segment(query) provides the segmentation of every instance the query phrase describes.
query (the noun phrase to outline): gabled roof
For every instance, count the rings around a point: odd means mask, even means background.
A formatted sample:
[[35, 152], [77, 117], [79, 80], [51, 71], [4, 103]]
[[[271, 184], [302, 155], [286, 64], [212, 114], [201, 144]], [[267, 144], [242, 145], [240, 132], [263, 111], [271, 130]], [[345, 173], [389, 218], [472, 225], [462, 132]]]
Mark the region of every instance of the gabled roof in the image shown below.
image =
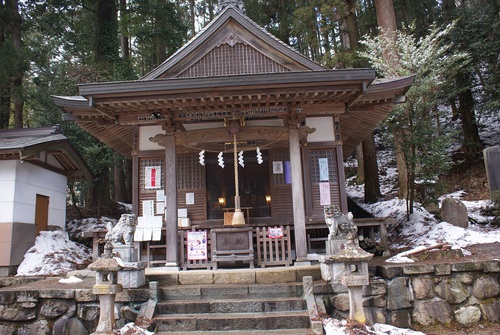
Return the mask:
[[[79, 180], [92, 179], [92, 174], [81, 156], [62, 133], [60, 125], [55, 127], [12, 129], [0, 131], [0, 160], [21, 160], [44, 168], [66, 176], [71, 181]], [[40, 155], [43, 151], [46, 155]]]
[[135, 127], [149, 125], [168, 126], [177, 133], [186, 131], [186, 125], [194, 123], [219, 122], [229, 118], [243, 118], [247, 120], [292, 120], [325, 115], [339, 116], [345, 159], [385, 117], [395, 103], [400, 102], [414, 80], [413, 76], [383, 80], [375, 79], [375, 71], [371, 69], [355, 69], [329, 70], [310, 60], [270, 34], [238, 10], [233, 1], [229, 1], [227, 7], [209, 24], [192, 39], [163, 63], [139, 80], [116, 82], [79, 84], [80, 97], [53, 96], [55, 103], [80, 126], [98, 139], [126, 157], [130, 157], [135, 149]]
[[242, 74], [258, 74], [274, 72], [303, 71], [319, 71], [327, 69], [310, 60], [266, 31], [232, 5], [229, 5], [203, 29], [181, 48], [163, 63], [139, 80], [150, 80], [164, 78], [194, 77]]

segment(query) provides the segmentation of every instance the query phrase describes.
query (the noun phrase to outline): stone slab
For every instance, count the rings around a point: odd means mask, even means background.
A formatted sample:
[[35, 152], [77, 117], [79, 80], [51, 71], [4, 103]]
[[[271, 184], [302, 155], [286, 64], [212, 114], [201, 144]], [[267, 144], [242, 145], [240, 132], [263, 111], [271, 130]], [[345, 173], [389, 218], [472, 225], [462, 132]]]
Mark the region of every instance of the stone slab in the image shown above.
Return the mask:
[[241, 272], [214, 272], [213, 279], [214, 284], [254, 284], [256, 279], [255, 271], [243, 271]]
[[435, 274], [439, 276], [449, 275], [452, 273], [452, 269], [451, 264], [437, 264], [434, 266], [435, 270]]
[[213, 284], [213, 274], [210, 272], [200, 272], [195, 274], [197, 275], [194, 275], [188, 272], [184, 273], [179, 273], [179, 283], [182, 285], [194, 285]]
[[297, 280], [296, 271], [260, 271], [256, 273], [256, 283], [262, 284], [275, 283], [296, 282]]
[[387, 279], [391, 279], [401, 275], [403, 275], [403, 268], [400, 266], [392, 266], [380, 265], [377, 270], [377, 274], [381, 277]]
[[403, 274], [407, 275], [424, 274], [434, 273], [435, 272], [434, 265], [432, 264], [422, 264], [418, 265], [409, 265], [403, 266]]
[[483, 263], [481, 262], [465, 262], [463, 263], [458, 263], [452, 264], [452, 271], [457, 272], [461, 272], [478, 271], [482, 271], [484, 267]]

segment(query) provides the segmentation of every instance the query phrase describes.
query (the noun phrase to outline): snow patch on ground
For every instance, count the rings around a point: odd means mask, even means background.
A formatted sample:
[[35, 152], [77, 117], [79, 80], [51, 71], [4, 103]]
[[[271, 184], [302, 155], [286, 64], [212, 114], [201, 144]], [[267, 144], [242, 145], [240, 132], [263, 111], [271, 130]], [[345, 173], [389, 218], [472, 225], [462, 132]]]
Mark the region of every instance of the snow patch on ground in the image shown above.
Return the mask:
[[67, 233], [61, 230], [54, 231], [42, 231], [36, 238], [34, 246], [30, 248], [24, 256], [22, 263], [18, 266], [17, 276], [49, 276], [64, 275], [68, 272], [81, 267], [82, 265], [90, 263], [91, 259], [91, 250], [83, 245], [70, 240]]

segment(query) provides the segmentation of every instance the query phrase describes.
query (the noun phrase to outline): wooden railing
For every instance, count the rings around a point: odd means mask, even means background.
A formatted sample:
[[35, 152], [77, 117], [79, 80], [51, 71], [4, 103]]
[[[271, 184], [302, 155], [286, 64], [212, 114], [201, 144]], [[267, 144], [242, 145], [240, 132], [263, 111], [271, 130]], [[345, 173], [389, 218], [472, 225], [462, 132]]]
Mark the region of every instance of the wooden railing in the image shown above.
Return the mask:
[[[369, 237], [370, 239], [375, 240], [376, 238], [376, 232], [378, 229], [380, 236], [380, 241], [384, 252], [384, 256], [390, 255], [388, 240], [387, 228], [394, 220], [384, 217], [380, 218], [362, 218], [354, 219], [354, 223], [358, 228], [358, 234]], [[328, 238], [328, 226], [324, 223], [320, 223], [316, 224], [306, 224], [308, 248], [309, 251], [313, 250], [313, 243], [321, 243], [321, 247], [324, 248], [325, 244], [324, 243]], [[320, 229], [322, 232], [318, 233], [316, 232]], [[317, 234], [311, 234], [313, 230]]]
[[257, 249], [257, 265], [262, 267], [271, 266], [278, 266], [283, 265], [287, 266], [291, 265], [293, 261], [292, 256], [290, 226], [285, 227], [281, 226], [281, 231], [283, 232], [283, 236], [278, 238], [270, 238], [268, 233], [269, 227], [263, 227], [261, 228], [257, 227], [255, 232]]

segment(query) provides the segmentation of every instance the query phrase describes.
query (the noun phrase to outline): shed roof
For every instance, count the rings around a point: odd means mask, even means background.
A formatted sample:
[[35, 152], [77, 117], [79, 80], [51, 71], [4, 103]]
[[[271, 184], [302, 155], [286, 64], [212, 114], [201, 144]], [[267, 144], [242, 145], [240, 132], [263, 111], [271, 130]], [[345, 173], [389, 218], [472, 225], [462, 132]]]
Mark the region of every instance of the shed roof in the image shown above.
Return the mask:
[[[70, 180], [77, 180], [92, 179], [92, 175], [89, 168], [81, 156], [64, 135], [60, 126], [53, 127], [0, 130], [0, 160], [21, 160], [64, 175]], [[59, 163], [54, 165], [48, 157], [51, 156]], [[42, 151], [47, 154], [42, 156]]]

